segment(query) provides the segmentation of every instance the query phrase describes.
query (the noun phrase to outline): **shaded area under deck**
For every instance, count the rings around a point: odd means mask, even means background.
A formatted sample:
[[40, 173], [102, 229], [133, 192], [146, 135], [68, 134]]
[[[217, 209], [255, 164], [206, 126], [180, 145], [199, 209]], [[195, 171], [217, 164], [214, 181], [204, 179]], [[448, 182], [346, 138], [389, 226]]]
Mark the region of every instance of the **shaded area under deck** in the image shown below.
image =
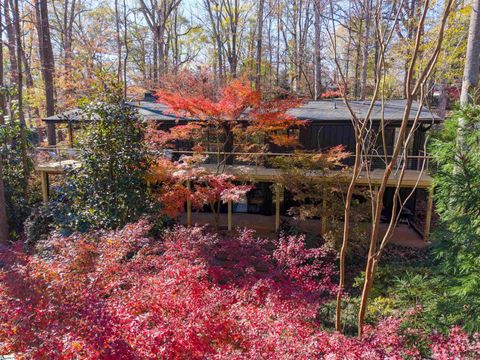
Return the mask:
[[[242, 228], [254, 229], [259, 236], [264, 236], [268, 237], [276, 235], [275, 221], [275, 217], [255, 214], [235, 213], [232, 215], [233, 229], [237, 228], [244, 229]], [[430, 243], [424, 240], [418, 233], [406, 224], [399, 224], [393, 234], [390, 243], [397, 245], [415, 248], [424, 248]], [[315, 220], [311, 219], [302, 221], [287, 217], [282, 216], [281, 221], [288, 221], [297, 227], [302, 232], [319, 235], [322, 224], [320, 220]], [[207, 225], [214, 226], [215, 222], [213, 213], [192, 212], [191, 216], [191, 224], [201, 226]], [[228, 214], [220, 214], [219, 219], [219, 227], [226, 229], [228, 226]], [[184, 213], [180, 218], [180, 222], [184, 225], [187, 225], [187, 217]], [[381, 224], [381, 235], [385, 234], [387, 228], [387, 224]]]

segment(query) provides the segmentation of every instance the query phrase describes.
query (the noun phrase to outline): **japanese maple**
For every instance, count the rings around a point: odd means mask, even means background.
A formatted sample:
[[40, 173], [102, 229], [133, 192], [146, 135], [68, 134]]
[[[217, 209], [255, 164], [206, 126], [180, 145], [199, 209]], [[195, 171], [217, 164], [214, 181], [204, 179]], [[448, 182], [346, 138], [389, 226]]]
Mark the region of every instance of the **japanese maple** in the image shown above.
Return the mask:
[[[263, 93], [253, 90], [245, 81], [235, 80], [220, 91], [218, 97], [214, 99], [183, 92], [174, 92], [166, 90], [159, 90], [156, 94], [158, 101], [168, 106], [170, 112], [190, 120], [185, 124], [178, 125], [166, 133], [160, 131], [161, 136], [152, 136], [151, 138], [159, 140], [163, 146], [174, 140], [194, 140], [196, 146], [203, 148], [212, 146], [212, 142], [221, 145], [215, 150], [228, 153], [238, 149], [248, 150], [254, 148], [258, 151], [266, 144], [272, 144], [280, 146], [291, 146], [298, 145], [298, 139], [289, 133], [290, 129], [298, 128], [305, 125], [305, 121], [300, 120], [288, 114], [288, 110], [300, 105], [301, 101], [297, 99], [263, 100]], [[154, 128], [151, 133], [155, 133]]]
[[220, 208], [221, 204], [232, 202], [238, 202], [254, 186], [242, 184], [237, 184], [235, 176], [222, 173], [219, 174], [211, 172], [199, 165], [202, 161], [203, 157], [197, 155], [195, 156], [184, 156], [178, 161], [171, 161], [163, 157], [158, 160], [155, 165], [151, 168], [148, 176], [150, 183], [157, 184], [155, 191], [157, 197], [161, 203], [163, 213], [174, 218], [183, 212], [185, 201], [190, 200], [193, 208], [199, 210], [208, 205], [215, 216], [215, 222], [218, 227]]

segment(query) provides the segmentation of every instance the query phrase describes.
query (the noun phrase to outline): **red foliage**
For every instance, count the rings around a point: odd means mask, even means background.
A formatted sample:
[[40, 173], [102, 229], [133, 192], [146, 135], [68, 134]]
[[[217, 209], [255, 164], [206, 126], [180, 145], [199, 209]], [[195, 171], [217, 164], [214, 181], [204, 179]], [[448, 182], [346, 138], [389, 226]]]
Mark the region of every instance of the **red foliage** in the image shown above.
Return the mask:
[[[170, 217], [174, 218], [183, 212], [185, 203], [187, 199], [191, 200], [193, 208], [200, 210], [207, 204], [215, 212], [219, 203], [238, 202], [253, 186], [235, 184], [235, 177], [228, 174], [218, 174], [212, 173], [198, 165], [204, 159], [200, 155], [184, 157], [177, 163], [161, 157], [149, 171], [148, 180], [159, 185], [156, 194], [162, 205], [162, 212]], [[191, 187], [187, 188], [187, 181], [190, 181]]]
[[[158, 101], [167, 104], [173, 114], [193, 119], [188, 124], [175, 126], [171, 131], [169, 137], [154, 135], [150, 140], [157, 138], [163, 146], [169, 141], [181, 139], [201, 139], [202, 133], [198, 128], [217, 128], [225, 134], [245, 132], [249, 134], [254, 133], [265, 137], [274, 144], [281, 146], [289, 146], [297, 143], [294, 138], [288, 134], [287, 130], [304, 126], [306, 122], [286, 114], [289, 109], [299, 106], [301, 102], [297, 99], [263, 101], [261, 93], [252, 89], [248, 84], [239, 80], [234, 80], [228, 86], [221, 90], [218, 100], [213, 100], [204, 96], [166, 90], [161, 90], [156, 93]], [[155, 130], [151, 130], [155, 135]]]
[[341, 97], [343, 95], [341, 90], [328, 90], [321, 94], [321, 97], [322, 99], [337, 98]]
[[[335, 254], [330, 248], [305, 249], [303, 237], [283, 237], [277, 242], [255, 238], [252, 232], [245, 231], [230, 239], [207, 233], [201, 228], [175, 228], [158, 240], [146, 237], [150, 225], [142, 221], [116, 232], [100, 232], [66, 238], [55, 235], [45, 242], [41, 254], [28, 256], [17, 249], [2, 249], [0, 279], [0, 354], [16, 353], [19, 358], [42, 359], [156, 359], [160, 358], [191, 359], [217, 358], [232, 359], [264, 358], [269, 359], [387, 359], [420, 358], [419, 352], [400, 328], [401, 320], [387, 319], [374, 328], [368, 328], [363, 339], [351, 338], [319, 330], [316, 320], [317, 308], [334, 294], [335, 288], [332, 279]], [[480, 353], [478, 340], [470, 340], [457, 328], [448, 336], [425, 337], [431, 344], [433, 357], [439, 359], [476, 359]]]
[[[185, 203], [187, 199], [191, 200], [193, 208], [200, 210], [206, 205], [210, 206], [212, 211], [216, 212], [219, 203], [227, 203], [228, 201], [237, 202], [249, 191], [254, 187], [250, 185], [239, 185], [235, 184], [235, 176], [226, 174], [214, 174], [199, 166], [194, 165], [202, 161], [201, 155], [184, 157], [177, 163], [161, 157], [149, 171], [148, 180], [152, 183], [160, 184], [156, 194], [162, 205], [162, 212], [167, 215], [173, 218], [177, 216], [183, 212]], [[187, 181], [190, 181], [191, 187], [187, 188]]]

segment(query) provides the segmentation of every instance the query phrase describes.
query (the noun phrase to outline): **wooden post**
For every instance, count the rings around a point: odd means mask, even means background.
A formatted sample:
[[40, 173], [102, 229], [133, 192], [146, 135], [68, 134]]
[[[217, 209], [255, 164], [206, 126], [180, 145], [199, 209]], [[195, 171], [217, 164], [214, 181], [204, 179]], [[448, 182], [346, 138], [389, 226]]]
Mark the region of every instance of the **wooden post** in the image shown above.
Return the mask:
[[280, 184], [275, 184], [275, 231], [278, 232], [280, 228], [280, 203], [281, 199], [280, 192]]
[[322, 210], [321, 229], [321, 236], [323, 237], [326, 235], [327, 231], [327, 218], [326, 214], [327, 206], [326, 195], [326, 191], [324, 191], [324, 196], [322, 202]]
[[[190, 227], [191, 225], [191, 201], [189, 197], [187, 199], [187, 227]], [[187, 182], [187, 188], [190, 192], [191, 188], [191, 183], [189, 179]]]
[[56, 133], [56, 127], [55, 123], [51, 122], [47, 122], [47, 141], [49, 146], [54, 146], [57, 144]]
[[228, 201], [228, 213], [227, 217], [228, 223], [228, 231], [231, 231], [232, 229], [232, 201]]
[[42, 171], [40, 172], [41, 176], [41, 181], [42, 197], [44, 205], [46, 205], [48, 204], [49, 196], [49, 184], [48, 173], [44, 171]]
[[430, 233], [431, 223], [433, 208], [433, 189], [428, 190], [427, 188], [427, 209], [424, 226], [424, 241], [428, 241], [428, 240]]
[[70, 147], [72, 148], [74, 147], [73, 128], [71, 122], [68, 123], [69, 140]]

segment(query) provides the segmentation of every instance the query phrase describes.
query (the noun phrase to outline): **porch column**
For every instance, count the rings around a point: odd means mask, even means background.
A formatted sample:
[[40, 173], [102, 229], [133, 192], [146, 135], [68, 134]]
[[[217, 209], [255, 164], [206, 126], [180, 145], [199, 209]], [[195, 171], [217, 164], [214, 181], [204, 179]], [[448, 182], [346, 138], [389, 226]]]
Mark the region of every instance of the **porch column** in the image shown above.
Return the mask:
[[428, 241], [430, 233], [431, 223], [433, 208], [433, 189], [427, 189], [427, 205], [425, 221], [424, 226], [424, 231], [423, 235], [424, 241]]
[[56, 127], [55, 123], [51, 122], [47, 122], [46, 128], [47, 132], [47, 140], [48, 146], [53, 146], [57, 145], [56, 132]]
[[49, 184], [48, 173], [44, 171], [42, 171], [40, 172], [41, 178], [41, 184], [42, 196], [43, 202], [45, 206], [48, 204], [49, 196]]
[[231, 231], [232, 229], [232, 208], [233, 206], [232, 201], [228, 201], [228, 212], [227, 216], [228, 224], [228, 231]]
[[[190, 227], [191, 225], [191, 201], [189, 196], [187, 199], [187, 227]], [[187, 188], [190, 192], [191, 188], [191, 183], [189, 179], [187, 182]]]
[[275, 231], [278, 232], [280, 228], [280, 209], [281, 195], [280, 193], [281, 189], [281, 185], [279, 184], [275, 184]]

